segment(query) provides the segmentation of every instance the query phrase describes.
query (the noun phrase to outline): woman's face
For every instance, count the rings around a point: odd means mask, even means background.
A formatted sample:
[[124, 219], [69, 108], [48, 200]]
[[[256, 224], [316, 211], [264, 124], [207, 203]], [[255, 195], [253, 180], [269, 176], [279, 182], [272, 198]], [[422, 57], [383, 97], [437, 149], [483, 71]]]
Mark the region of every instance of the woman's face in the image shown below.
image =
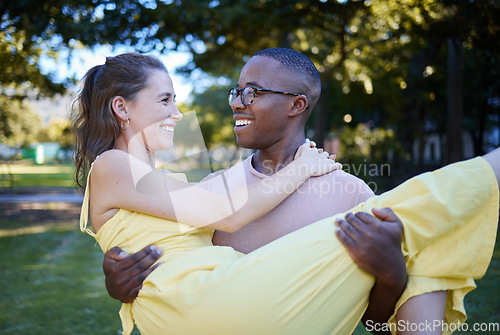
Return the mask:
[[154, 70], [150, 72], [147, 87], [138, 92], [134, 101], [128, 103], [128, 111], [130, 119], [130, 123], [128, 129], [133, 132], [134, 142], [139, 141], [150, 151], [166, 150], [171, 149], [173, 145], [174, 129], [176, 122], [182, 119], [182, 115], [176, 106], [174, 101], [175, 95], [171, 78], [166, 71], [160, 70]]

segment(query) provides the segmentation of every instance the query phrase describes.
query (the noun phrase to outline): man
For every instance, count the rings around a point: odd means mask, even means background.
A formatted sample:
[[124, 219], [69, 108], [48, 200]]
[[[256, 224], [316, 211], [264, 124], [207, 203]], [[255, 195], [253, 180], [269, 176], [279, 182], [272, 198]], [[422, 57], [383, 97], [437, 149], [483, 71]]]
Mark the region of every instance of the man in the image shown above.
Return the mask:
[[[249, 185], [274, 173], [292, 161], [297, 149], [305, 140], [305, 124], [320, 96], [321, 86], [318, 70], [307, 57], [293, 50], [280, 48], [264, 50], [253, 56], [243, 68], [236, 88], [230, 91], [229, 97], [235, 120], [234, 132], [240, 147], [255, 149], [256, 153], [243, 162], [246, 180]], [[342, 171], [335, 171], [323, 176], [310, 179], [273, 210], [234, 233], [214, 232], [213, 244], [230, 246], [239, 251], [248, 253], [276, 239], [316, 221], [350, 209], [373, 195], [368, 186], [359, 179]], [[405, 263], [401, 250], [402, 225], [391, 211], [379, 212], [379, 217], [384, 223], [368, 215], [348, 215], [346, 224], [338, 231], [339, 238], [359, 266], [377, 278], [364, 319], [376, 322], [386, 322], [394, 310], [395, 305], [406, 285]], [[137, 295], [144, 279], [156, 267], [150, 267], [162, 252], [152, 247], [148, 247], [130, 257], [116, 247], [105, 253], [103, 268], [106, 275], [106, 286], [111, 296], [125, 302], [131, 302]], [[229, 186], [241, 184], [242, 180], [229, 169], [222, 172]]]

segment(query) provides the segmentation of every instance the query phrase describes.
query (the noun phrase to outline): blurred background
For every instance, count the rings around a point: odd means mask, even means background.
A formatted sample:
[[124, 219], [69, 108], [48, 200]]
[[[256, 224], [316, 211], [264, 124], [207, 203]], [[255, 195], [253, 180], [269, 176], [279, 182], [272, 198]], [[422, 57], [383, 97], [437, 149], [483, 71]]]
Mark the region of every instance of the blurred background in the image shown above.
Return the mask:
[[[201, 171], [208, 172], [226, 167], [252, 153], [236, 147], [231, 110], [227, 103], [227, 90], [236, 84], [243, 63], [262, 48], [287, 47], [298, 50], [312, 59], [322, 75], [322, 96], [307, 125], [307, 136], [332, 153], [336, 153], [345, 170], [363, 179], [379, 194], [417, 173], [434, 169], [445, 164], [483, 154], [500, 145], [500, 2], [496, 0], [312, 0], [308, 1], [142, 0], [20, 0], [0, 2], [0, 243], [1, 269], [0, 332], [7, 334], [116, 334], [120, 326], [117, 314], [119, 303], [106, 296], [101, 269], [102, 254], [91, 238], [75, 231], [82, 197], [75, 191], [72, 176], [73, 135], [71, 128], [72, 103], [78, 92], [79, 80], [90, 67], [104, 63], [105, 57], [128, 51], [144, 52], [158, 56], [165, 62], [173, 78], [180, 110], [194, 116], [190, 119], [201, 128], [202, 143], [179, 156], [195, 158]], [[486, 277], [467, 301], [472, 321], [500, 323], [500, 286], [496, 284], [500, 268], [498, 244]]]

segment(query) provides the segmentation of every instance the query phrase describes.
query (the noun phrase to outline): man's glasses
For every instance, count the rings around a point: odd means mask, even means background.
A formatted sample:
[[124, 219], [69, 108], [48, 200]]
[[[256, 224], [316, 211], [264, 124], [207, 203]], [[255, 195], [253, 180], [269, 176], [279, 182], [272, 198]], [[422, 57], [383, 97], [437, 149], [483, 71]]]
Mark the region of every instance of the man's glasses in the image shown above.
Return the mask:
[[292, 93], [286, 92], [273, 90], [254, 87], [252, 86], [245, 86], [247, 87], [236, 89], [238, 88], [233, 88], [228, 91], [228, 100], [230, 107], [239, 95], [241, 97], [241, 101], [243, 105], [247, 106], [253, 103], [257, 92], [261, 92], [276, 93], [288, 95], [298, 96], [303, 94]]

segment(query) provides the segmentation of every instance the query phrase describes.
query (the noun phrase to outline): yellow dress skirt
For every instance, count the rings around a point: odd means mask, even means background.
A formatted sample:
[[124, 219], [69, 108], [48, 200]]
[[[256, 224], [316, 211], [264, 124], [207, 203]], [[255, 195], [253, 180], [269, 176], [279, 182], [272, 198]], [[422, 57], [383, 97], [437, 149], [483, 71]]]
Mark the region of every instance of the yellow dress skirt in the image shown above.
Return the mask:
[[[135, 323], [142, 334], [351, 334], [366, 309], [374, 278], [361, 270], [355, 265], [336, 237], [334, 219], [342, 214], [319, 221], [279, 239], [247, 255], [237, 252], [233, 248], [213, 246], [211, 240], [213, 231], [193, 228], [174, 222], [120, 209], [117, 214], [103, 226], [95, 237], [104, 252], [117, 245], [129, 252], [135, 252], [152, 243], [164, 249], [164, 254], [160, 260], [163, 264], [148, 276], [137, 298], [130, 304], [123, 304], [120, 313], [125, 334], [130, 334]], [[407, 263], [408, 285], [396, 308], [413, 296], [436, 290], [449, 290], [445, 316], [445, 323], [465, 322], [464, 295], [475, 287], [473, 279], [483, 277], [491, 259], [498, 221], [499, 199], [497, 182], [491, 167], [480, 157], [415, 177], [389, 192], [369, 199], [351, 210], [370, 212], [371, 208], [391, 207], [403, 222], [404, 230], [402, 249]], [[88, 194], [86, 194], [81, 219], [82, 230], [86, 229], [88, 210]]]

